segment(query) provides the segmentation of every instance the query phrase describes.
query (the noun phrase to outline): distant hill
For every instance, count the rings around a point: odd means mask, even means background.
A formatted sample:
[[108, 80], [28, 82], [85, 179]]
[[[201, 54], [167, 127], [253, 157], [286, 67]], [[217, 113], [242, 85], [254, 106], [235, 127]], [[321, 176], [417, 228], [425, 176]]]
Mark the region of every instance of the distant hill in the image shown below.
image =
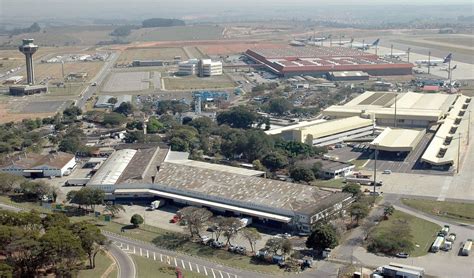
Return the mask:
[[150, 18], [152, 19], [147, 19], [142, 22], [142, 28], [163, 27], [181, 26], [185, 26], [185, 22], [182, 20], [176, 19], [156, 18]]

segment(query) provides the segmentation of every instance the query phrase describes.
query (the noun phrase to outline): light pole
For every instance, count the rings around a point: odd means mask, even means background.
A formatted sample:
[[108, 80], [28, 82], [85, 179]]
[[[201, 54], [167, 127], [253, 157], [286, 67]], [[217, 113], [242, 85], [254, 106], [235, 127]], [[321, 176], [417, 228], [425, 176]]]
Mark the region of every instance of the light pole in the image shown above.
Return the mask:
[[431, 60], [431, 51], [429, 51], [428, 56], [428, 74], [430, 74]]
[[396, 129], [397, 125], [397, 92], [395, 92], [395, 97], [394, 112], [394, 126]]
[[374, 197], [376, 194], [376, 183], [377, 167], [377, 163], [378, 147], [378, 143], [374, 144], [375, 149], [374, 154], [374, 174], [373, 187]]
[[461, 139], [461, 132], [459, 133], [458, 142], [458, 146], [457, 161], [456, 172], [459, 173], [460, 163], [460, 155]]

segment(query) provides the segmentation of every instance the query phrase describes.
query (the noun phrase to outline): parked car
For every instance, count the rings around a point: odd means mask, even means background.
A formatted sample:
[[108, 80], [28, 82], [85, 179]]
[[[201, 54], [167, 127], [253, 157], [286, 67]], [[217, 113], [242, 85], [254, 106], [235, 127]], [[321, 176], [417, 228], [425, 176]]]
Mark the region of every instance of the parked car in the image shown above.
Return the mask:
[[446, 237], [446, 241], [454, 242], [456, 238], [456, 234], [455, 233], [451, 233]]
[[201, 236], [201, 241], [203, 244], [207, 244], [211, 239], [211, 238], [205, 235]]
[[401, 252], [399, 253], [398, 254], [397, 252], [396, 257], [401, 258], [408, 258], [409, 256], [409, 254]]
[[224, 243], [222, 242], [217, 241], [213, 241], [211, 245], [212, 247], [217, 248], [222, 248], [224, 247]]
[[390, 170], [385, 170], [384, 169], [383, 174], [390, 174], [393, 172]]

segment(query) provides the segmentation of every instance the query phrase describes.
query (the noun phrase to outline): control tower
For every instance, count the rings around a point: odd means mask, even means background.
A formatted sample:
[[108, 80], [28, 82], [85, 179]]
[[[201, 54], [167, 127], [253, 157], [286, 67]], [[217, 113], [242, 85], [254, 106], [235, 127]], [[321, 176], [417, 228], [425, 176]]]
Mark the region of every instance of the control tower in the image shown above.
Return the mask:
[[27, 82], [30, 85], [34, 85], [35, 81], [34, 74], [33, 60], [32, 57], [34, 53], [38, 50], [38, 46], [33, 43], [34, 39], [23, 39], [23, 42], [21, 46], [19, 46], [19, 51], [23, 53], [25, 55], [26, 59]]

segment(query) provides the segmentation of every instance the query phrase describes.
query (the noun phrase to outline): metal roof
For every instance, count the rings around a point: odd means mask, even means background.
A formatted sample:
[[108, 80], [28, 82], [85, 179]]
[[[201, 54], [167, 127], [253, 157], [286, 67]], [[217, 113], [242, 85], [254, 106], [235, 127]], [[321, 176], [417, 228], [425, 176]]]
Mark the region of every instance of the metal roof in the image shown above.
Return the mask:
[[371, 148], [381, 150], [396, 152], [409, 152], [413, 150], [418, 144], [421, 140], [426, 132], [426, 130], [400, 129], [394, 129], [387, 127], [383, 131], [380, 135], [375, 138], [370, 144]]
[[462, 95], [458, 95], [455, 103], [451, 108], [448, 115], [438, 129], [428, 147], [423, 154], [421, 158], [422, 161], [435, 165], [443, 165], [454, 164], [457, 157], [457, 150], [461, 140], [459, 136], [463, 133], [466, 134], [467, 125], [470, 124], [469, 120], [465, 119], [468, 114], [466, 112], [471, 101], [471, 98]]
[[98, 185], [103, 184], [115, 184], [122, 174], [123, 172], [137, 152], [137, 150], [127, 149], [123, 149], [115, 152], [106, 160], [96, 173], [91, 179], [88, 184]]

